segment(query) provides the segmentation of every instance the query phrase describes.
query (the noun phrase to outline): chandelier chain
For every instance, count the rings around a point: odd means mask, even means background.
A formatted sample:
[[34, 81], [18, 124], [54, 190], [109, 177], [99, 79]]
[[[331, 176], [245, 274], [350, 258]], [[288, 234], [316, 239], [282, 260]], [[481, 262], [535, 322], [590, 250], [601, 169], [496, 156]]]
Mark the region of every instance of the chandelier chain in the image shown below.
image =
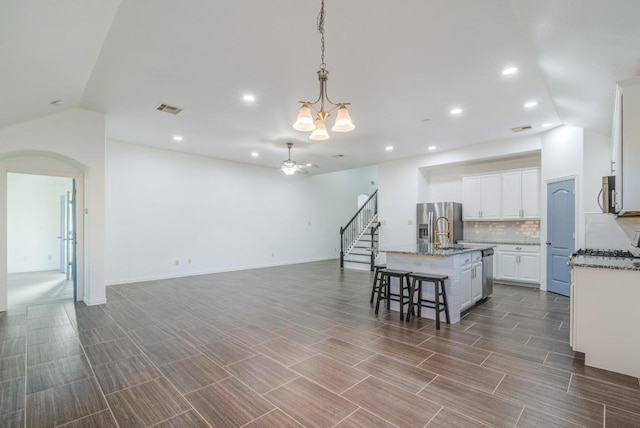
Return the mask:
[[321, 9], [317, 21], [317, 28], [321, 36], [321, 60], [320, 69], [326, 69], [325, 58], [325, 48], [324, 29], [325, 15], [324, 0], [322, 0], [321, 5]]

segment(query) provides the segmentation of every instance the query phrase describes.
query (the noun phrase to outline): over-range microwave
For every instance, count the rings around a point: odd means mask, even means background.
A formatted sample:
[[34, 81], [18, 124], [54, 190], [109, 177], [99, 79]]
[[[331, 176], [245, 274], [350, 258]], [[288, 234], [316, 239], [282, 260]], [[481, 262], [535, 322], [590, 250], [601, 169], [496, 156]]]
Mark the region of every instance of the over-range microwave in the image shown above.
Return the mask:
[[609, 176], [603, 176], [601, 189], [598, 195], [598, 203], [603, 213], [617, 214], [616, 207], [616, 175], [611, 175]]

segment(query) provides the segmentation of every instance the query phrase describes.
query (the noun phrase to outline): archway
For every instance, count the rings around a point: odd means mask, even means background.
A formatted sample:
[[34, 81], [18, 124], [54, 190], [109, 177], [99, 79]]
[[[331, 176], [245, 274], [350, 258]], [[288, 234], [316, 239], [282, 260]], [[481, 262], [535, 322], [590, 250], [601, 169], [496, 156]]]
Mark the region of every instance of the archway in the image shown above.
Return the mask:
[[75, 183], [75, 207], [71, 214], [75, 221], [73, 233], [75, 248], [75, 261], [72, 272], [75, 277], [75, 300], [83, 300], [85, 293], [85, 240], [83, 211], [84, 203], [84, 167], [76, 161], [53, 153], [33, 152], [22, 152], [18, 153], [6, 154], [0, 159], [0, 245], [2, 249], [2, 257], [0, 257], [0, 311], [6, 310], [8, 306], [7, 294], [8, 290], [8, 220], [8, 181], [9, 174], [27, 174], [33, 176], [43, 176], [65, 178]]

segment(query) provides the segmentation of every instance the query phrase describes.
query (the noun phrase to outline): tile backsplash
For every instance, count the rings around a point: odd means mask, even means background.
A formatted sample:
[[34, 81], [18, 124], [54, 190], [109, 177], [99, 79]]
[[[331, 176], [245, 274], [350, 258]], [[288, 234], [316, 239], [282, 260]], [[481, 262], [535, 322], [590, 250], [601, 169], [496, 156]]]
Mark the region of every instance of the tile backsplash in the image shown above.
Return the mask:
[[640, 217], [620, 218], [608, 214], [594, 213], [587, 213], [585, 216], [585, 248], [620, 249], [629, 249], [632, 235], [634, 231], [640, 230]]
[[506, 242], [517, 241], [540, 243], [540, 220], [527, 220], [525, 221], [497, 221], [493, 222], [485, 221], [467, 221], [463, 223], [463, 228], [464, 240], [469, 242], [478, 241], [493, 241], [498, 242], [502, 241]]

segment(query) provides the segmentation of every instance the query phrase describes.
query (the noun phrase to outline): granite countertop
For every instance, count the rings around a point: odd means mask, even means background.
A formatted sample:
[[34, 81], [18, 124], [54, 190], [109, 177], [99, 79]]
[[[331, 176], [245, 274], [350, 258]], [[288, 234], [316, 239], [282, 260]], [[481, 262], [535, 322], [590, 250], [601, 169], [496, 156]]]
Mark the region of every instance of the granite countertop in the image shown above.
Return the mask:
[[620, 270], [629, 270], [640, 271], [640, 259], [636, 258], [635, 259], [627, 258], [624, 259], [620, 258], [615, 258], [596, 256], [590, 256], [579, 255], [575, 256], [569, 257], [568, 264], [571, 267], [586, 267], [607, 269]]
[[493, 248], [492, 244], [485, 247], [466, 247], [461, 244], [453, 244], [448, 246], [436, 247], [431, 244], [409, 244], [411, 245], [392, 246], [381, 248], [381, 252], [428, 256], [441, 257], [447, 257], [492, 248]]
[[541, 242], [535, 241], [521, 241], [523, 240], [518, 241], [516, 240], [510, 241], [500, 240], [502, 241], [484, 240], [471, 240], [467, 241], [463, 240], [461, 241], [457, 241], [461, 244], [469, 243], [470, 244], [484, 244], [501, 245], [499, 244], [508, 245], [532, 245], [539, 246]]

